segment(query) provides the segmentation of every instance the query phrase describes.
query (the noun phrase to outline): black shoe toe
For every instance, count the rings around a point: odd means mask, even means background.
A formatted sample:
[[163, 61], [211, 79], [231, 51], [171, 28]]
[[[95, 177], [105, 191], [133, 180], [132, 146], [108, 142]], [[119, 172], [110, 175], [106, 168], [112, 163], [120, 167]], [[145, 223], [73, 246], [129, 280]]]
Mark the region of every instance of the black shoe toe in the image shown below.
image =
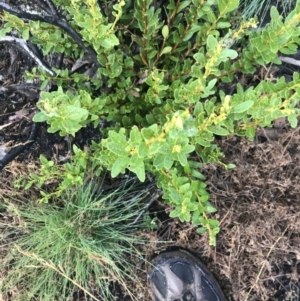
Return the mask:
[[154, 301], [226, 301], [223, 293], [218, 283], [212, 274], [199, 259], [190, 253], [184, 250], [180, 250], [178, 251], [164, 252], [153, 259], [149, 273], [149, 277]]

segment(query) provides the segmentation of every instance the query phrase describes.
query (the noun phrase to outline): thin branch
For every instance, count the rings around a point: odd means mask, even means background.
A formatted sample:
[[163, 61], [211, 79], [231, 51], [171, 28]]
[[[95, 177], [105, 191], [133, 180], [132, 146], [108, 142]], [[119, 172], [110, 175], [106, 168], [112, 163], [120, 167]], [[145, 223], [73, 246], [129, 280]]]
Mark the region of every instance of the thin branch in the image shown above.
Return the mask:
[[59, 16], [58, 12], [55, 6], [51, 0], [45, 0], [45, 1], [50, 9], [53, 15], [58, 16]]
[[52, 76], [54, 76], [56, 75], [52, 69], [46, 65], [46, 63], [39, 57], [29, 48], [27, 43], [24, 39], [11, 36], [7, 36], [3, 37], [0, 37], [0, 43], [12, 43], [17, 49], [21, 51], [25, 54], [32, 58], [40, 67]]
[[296, 66], [300, 66], [300, 60], [296, 60], [296, 59], [290, 57], [278, 56], [279, 59], [283, 62], [285, 62]]
[[29, 136], [28, 140], [21, 145], [19, 145], [14, 148], [6, 154], [2, 160], [0, 160], [0, 171], [9, 163], [35, 141], [36, 138], [39, 125], [37, 123], [33, 123], [31, 130], [30, 136]]
[[52, 15], [45, 14], [47, 15], [32, 14], [27, 12], [25, 12], [11, 6], [6, 3], [2, 2], [0, 2], [0, 11], [4, 10], [23, 19], [25, 19], [35, 21], [39, 21], [51, 24], [61, 28], [62, 29], [72, 38], [73, 38], [76, 43], [90, 55], [96, 65], [99, 67], [100, 65], [98, 61], [96, 52], [90, 47], [85, 46], [85, 45], [80, 34], [78, 33], [71, 27], [69, 25], [66, 21], [62, 20], [59, 17]]

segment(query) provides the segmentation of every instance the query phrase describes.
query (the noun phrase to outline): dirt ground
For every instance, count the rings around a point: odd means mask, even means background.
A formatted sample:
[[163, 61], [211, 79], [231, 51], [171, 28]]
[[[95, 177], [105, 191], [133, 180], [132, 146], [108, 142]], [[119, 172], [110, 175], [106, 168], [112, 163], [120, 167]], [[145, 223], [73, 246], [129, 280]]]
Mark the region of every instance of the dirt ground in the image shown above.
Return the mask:
[[[261, 300], [276, 301], [288, 300], [293, 301], [300, 300], [300, 136], [299, 127], [291, 129], [285, 120], [277, 120], [271, 128], [259, 129], [255, 140], [251, 142], [239, 137], [223, 138], [216, 139], [217, 143], [226, 155], [224, 159], [225, 163], [234, 163], [237, 167], [229, 171], [217, 165], [207, 165], [202, 172], [207, 176], [208, 188], [211, 194], [211, 201], [218, 210], [214, 217], [221, 221], [221, 231], [217, 238], [217, 247], [208, 247], [208, 236], [196, 234], [195, 227], [187, 223], [182, 224], [177, 220], [168, 218], [169, 209], [159, 200], [150, 209], [152, 216], [157, 218], [158, 230], [142, 234], [149, 239], [149, 245], [145, 246], [145, 258], [149, 259], [154, 255], [167, 248], [185, 248], [192, 251], [202, 259], [216, 276], [229, 301], [257, 301]], [[100, 134], [88, 128], [81, 131], [74, 140], [67, 140], [56, 134], [48, 134], [46, 124], [40, 125], [36, 131], [36, 136], [33, 144], [27, 144], [33, 125], [31, 119], [35, 110], [37, 88], [33, 88], [30, 94], [13, 89], [14, 85], [24, 82], [24, 71], [31, 67], [32, 63], [16, 50], [12, 50], [6, 45], [0, 45], [0, 157], [0, 162], [9, 151], [17, 146], [26, 146], [18, 156], [4, 167], [0, 174], [0, 195], [19, 193], [12, 184], [17, 177], [38, 169], [38, 155], [42, 154], [56, 162], [62, 162], [68, 158], [70, 144], [76, 143], [81, 148], [91, 139], [100, 140]], [[149, 286], [147, 281], [146, 266], [142, 265], [143, 272], [139, 271], [143, 286], [128, 282], [136, 291], [140, 301], [151, 300]], [[27, 193], [34, 199], [34, 189]], [[124, 296], [118, 301], [127, 301], [128, 297]], [[85, 299], [74, 295], [74, 300]], [[283, 74], [288, 77], [289, 73]]]

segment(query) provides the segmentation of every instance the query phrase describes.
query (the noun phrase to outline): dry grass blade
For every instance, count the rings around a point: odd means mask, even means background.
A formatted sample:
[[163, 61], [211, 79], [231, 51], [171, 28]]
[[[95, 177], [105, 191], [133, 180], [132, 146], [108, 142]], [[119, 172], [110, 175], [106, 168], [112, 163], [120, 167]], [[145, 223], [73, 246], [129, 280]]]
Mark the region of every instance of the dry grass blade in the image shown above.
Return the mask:
[[[141, 192], [141, 186], [137, 188], [134, 182], [125, 183], [121, 182], [119, 187], [105, 193], [101, 188], [101, 184], [92, 182], [79, 188], [76, 192], [70, 192], [50, 206], [46, 204], [40, 205], [26, 202], [16, 205], [6, 199], [6, 206], [4, 206], [8, 213], [18, 221], [16, 227], [4, 227], [8, 245], [5, 251], [5, 256], [0, 265], [5, 274], [4, 280], [0, 287], [3, 294], [9, 293], [12, 287], [17, 287], [21, 294], [14, 299], [17, 301], [37, 297], [44, 301], [52, 301], [63, 296], [64, 300], [69, 300], [74, 292], [80, 290], [86, 295], [97, 301], [114, 299], [114, 294], [111, 288], [111, 284], [116, 284], [122, 287], [132, 299], [136, 299], [135, 295], [126, 284], [126, 280], [133, 279], [139, 284], [139, 280], [133, 270], [131, 259], [143, 259], [134, 244], [143, 244], [143, 240], [135, 234], [138, 227], [142, 226], [143, 222], [131, 225], [143, 208], [145, 193]], [[98, 287], [102, 295], [101, 299], [93, 294], [93, 287]]]
[[285, 234], [289, 227], [289, 224], [285, 229], [280, 237], [278, 237], [274, 244], [272, 246], [267, 254], [266, 259], [267, 260], [263, 261], [262, 265], [256, 278], [255, 282], [250, 289], [246, 297], [245, 301], [247, 301], [248, 300], [251, 293], [255, 286], [258, 282], [260, 278], [268, 259], [271, 253], [279, 241], [279, 240], [283, 238]]
[[92, 298], [97, 301], [103, 301], [99, 299], [95, 297], [95, 296], [82, 286], [73, 279], [69, 277], [68, 276], [63, 270], [62, 267], [59, 268], [52, 263], [45, 260], [41, 258], [35, 254], [34, 253], [26, 252], [23, 250], [17, 245], [15, 245], [16, 249], [22, 254], [28, 257], [36, 259], [39, 262], [44, 266], [49, 268], [52, 269], [63, 277], [67, 279], [71, 282], [77, 287], [83, 291]]

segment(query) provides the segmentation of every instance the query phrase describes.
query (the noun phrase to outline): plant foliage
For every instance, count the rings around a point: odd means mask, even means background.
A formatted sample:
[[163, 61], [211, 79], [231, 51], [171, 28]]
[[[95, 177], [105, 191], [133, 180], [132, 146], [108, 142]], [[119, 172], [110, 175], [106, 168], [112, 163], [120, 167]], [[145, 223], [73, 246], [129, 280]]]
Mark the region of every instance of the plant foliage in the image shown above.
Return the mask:
[[[283, 77], [274, 82], [263, 80], [256, 86], [248, 87], [238, 82], [241, 76], [255, 73], [266, 64], [281, 64], [277, 53], [294, 54], [300, 42], [300, 8], [299, 4], [284, 20], [273, 6], [271, 10], [271, 22], [263, 30], [253, 31], [257, 23], [254, 19], [237, 21], [234, 16], [239, 5], [239, 0], [213, 0], [157, 1], [147, 0], [125, 1], [103, 1], [55, 0], [56, 5], [62, 8], [66, 17], [75, 30], [80, 33], [85, 43], [95, 50], [100, 67], [92, 78], [76, 72], [69, 74], [68, 70], [55, 70], [57, 75], [52, 77], [41, 70], [34, 70], [28, 78], [40, 78], [43, 88], [52, 82], [52, 92], [43, 92], [37, 105], [40, 111], [33, 119], [37, 122], [48, 122], [50, 132], [59, 132], [61, 136], [74, 135], [83, 127], [92, 124], [97, 127], [103, 120], [111, 125], [103, 131], [103, 140], [91, 143], [88, 150], [82, 150], [74, 145], [72, 160], [62, 166], [56, 166], [45, 158], [41, 157], [42, 167], [39, 175], [32, 175], [27, 188], [35, 183], [41, 186], [50, 178], [59, 180], [56, 196], [72, 185], [81, 184], [87, 171], [109, 169], [113, 178], [129, 170], [137, 175], [140, 181], [144, 181], [147, 173], [155, 177], [158, 187], [162, 188], [164, 201], [174, 208], [169, 215], [198, 226], [198, 233], [209, 232], [210, 244], [215, 245], [215, 238], [219, 230], [219, 222], [210, 217], [216, 210], [209, 201], [209, 194], [206, 189], [205, 178], [200, 169], [206, 163], [217, 163], [232, 169], [233, 164], [226, 165], [221, 162], [223, 154], [214, 141], [216, 135], [227, 137], [233, 134], [253, 139], [257, 127], [271, 126], [274, 119], [287, 117], [292, 127], [296, 127], [299, 110], [296, 106], [300, 97], [299, 74], [295, 73], [292, 81], [287, 83]], [[6, 21], [0, 33], [4, 33], [15, 27], [21, 35], [25, 35], [43, 49], [44, 53], [64, 51], [76, 59], [81, 51], [66, 38], [57, 46], [58, 37], [64, 37], [63, 30], [47, 31], [43, 23], [30, 21], [30, 26], [14, 16], [7, 14], [1, 17]], [[43, 200], [47, 201], [51, 194], [43, 194]], [[32, 38], [28, 37], [27, 31], [35, 32]]]
[[[87, 185], [83, 185], [75, 192], [65, 191], [57, 205], [43, 204], [39, 206], [25, 201], [14, 203], [10, 200], [5, 201], [3, 205], [9, 215], [19, 222], [14, 226], [11, 225], [3, 229], [2, 238], [9, 243], [4, 247], [6, 256], [1, 262], [1, 269], [8, 271], [1, 283], [0, 291], [6, 294], [14, 289], [20, 292], [14, 296], [14, 300], [30, 300], [37, 295], [43, 301], [64, 300], [73, 300], [73, 294], [77, 291], [82, 290], [88, 298], [95, 300], [115, 300], [112, 291], [112, 284], [121, 285], [131, 296], [135, 295], [126, 286], [125, 280], [132, 279], [138, 283], [138, 279], [133, 271], [132, 258], [141, 259], [139, 251], [133, 246], [144, 242], [136, 234], [137, 227], [141, 227], [143, 223], [137, 218], [141, 211], [146, 192], [131, 181], [121, 182], [118, 189], [104, 191], [101, 183], [91, 182]], [[95, 287], [101, 292], [102, 296], [92, 294]]]

